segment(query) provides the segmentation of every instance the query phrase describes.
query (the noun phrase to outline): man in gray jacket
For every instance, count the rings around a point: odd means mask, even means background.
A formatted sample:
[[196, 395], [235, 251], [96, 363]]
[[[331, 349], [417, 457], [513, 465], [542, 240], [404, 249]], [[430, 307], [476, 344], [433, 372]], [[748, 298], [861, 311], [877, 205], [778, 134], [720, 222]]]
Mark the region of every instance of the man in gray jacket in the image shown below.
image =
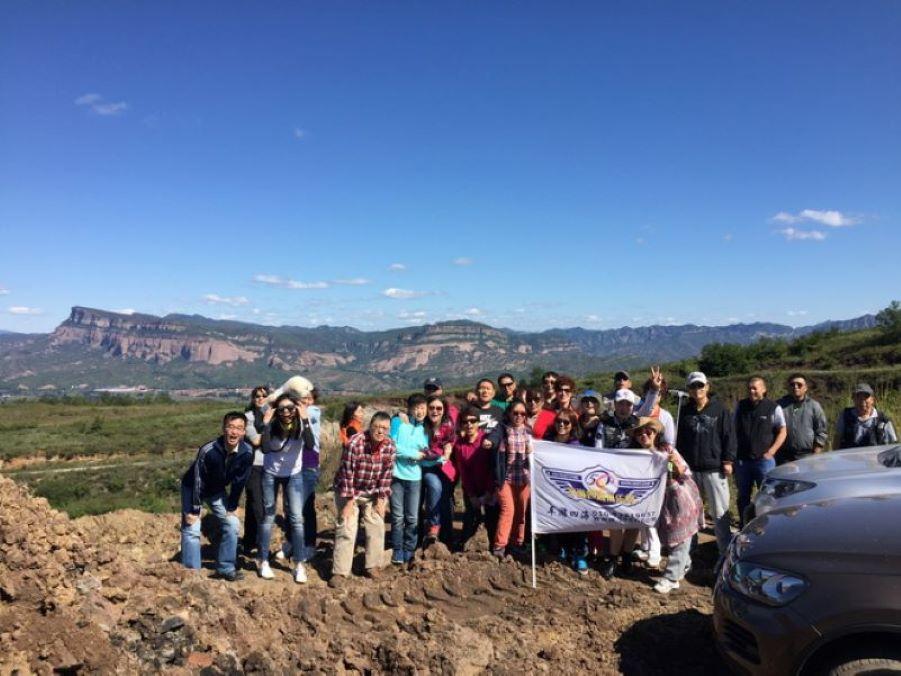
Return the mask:
[[804, 374], [794, 373], [787, 379], [789, 393], [777, 401], [783, 411], [787, 428], [786, 440], [776, 455], [777, 464], [781, 465], [815, 453], [821, 453], [826, 445], [828, 438], [826, 417], [820, 404], [808, 396], [808, 382]]

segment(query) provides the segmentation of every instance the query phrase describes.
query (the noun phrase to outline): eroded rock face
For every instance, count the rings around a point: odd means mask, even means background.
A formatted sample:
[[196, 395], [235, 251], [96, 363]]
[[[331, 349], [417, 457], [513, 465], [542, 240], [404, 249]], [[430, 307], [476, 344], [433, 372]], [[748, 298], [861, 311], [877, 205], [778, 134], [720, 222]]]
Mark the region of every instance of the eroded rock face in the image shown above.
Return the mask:
[[[309, 584], [295, 585], [287, 568], [274, 561], [276, 580], [263, 581], [247, 570], [248, 578], [233, 584], [210, 578], [210, 569], [189, 572], [173, 560], [178, 548], [178, 515], [157, 515], [127, 510], [72, 521], [6, 478], [0, 481], [0, 673], [129, 673], [277, 674], [294, 672], [459, 674], [504, 673], [717, 673], [721, 672], [710, 631], [710, 589], [690, 584], [664, 598], [654, 595], [645, 579], [604, 581], [593, 571], [583, 577], [555, 562], [541, 566], [538, 589], [531, 589], [529, 568], [509, 558], [501, 562], [489, 555], [483, 529], [462, 552], [452, 553], [439, 544], [421, 554], [408, 570], [385, 569], [380, 580], [360, 578], [361, 559], [343, 589], [330, 589], [325, 582], [331, 567], [331, 525], [334, 521], [333, 500], [319, 496], [320, 527], [319, 553], [308, 566]], [[213, 549], [204, 545], [205, 561]]]

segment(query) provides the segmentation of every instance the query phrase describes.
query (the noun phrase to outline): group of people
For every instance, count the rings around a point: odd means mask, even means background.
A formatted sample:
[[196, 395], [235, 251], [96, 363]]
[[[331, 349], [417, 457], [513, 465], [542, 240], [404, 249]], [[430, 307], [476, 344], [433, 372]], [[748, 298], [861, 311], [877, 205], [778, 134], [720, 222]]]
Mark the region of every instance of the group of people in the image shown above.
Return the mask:
[[[789, 376], [787, 395], [777, 401], [768, 398], [765, 379], [754, 376], [747, 381], [747, 395], [733, 410], [711, 392], [710, 380], [701, 371], [688, 374], [676, 421], [661, 404], [669, 392], [665, 377], [654, 367], [636, 395], [629, 372], [617, 371], [610, 393], [587, 390], [577, 395], [574, 379], [551, 371], [544, 374], [539, 387], [521, 388], [511, 373], [480, 380], [459, 407], [449, 401], [438, 378], [429, 378], [394, 416], [380, 410], [366, 420], [362, 404], [353, 401], [346, 406], [339, 425], [342, 455], [333, 483], [337, 511], [331, 585], [338, 588], [349, 578], [360, 521], [365, 533], [365, 576], [378, 578], [383, 562], [386, 518], [391, 524], [392, 564], [401, 568], [437, 540], [453, 548], [462, 547], [484, 523], [493, 555], [524, 555], [531, 484], [529, 457], [535, 438], [596, 449], [641, 449], [666, 455], [668, 469], [663, 507], [655, 528], [557, 534], [546, 543], [579, 574], [587, 572], [593, 555], [604, 578], [628, 571], [637, 560], [659, 568], [664, 547], [668, 554], [666, 566], [654, 589], [664, 594], [676, 588], [691, 565], [690, 550], [704, 521], [703, 494], [713, 521], [718, 549], [723, 554], [731, 538], [730, 476], [734, 475], [740, 521], [753, 493], [773, 466], [824, 450], [829, 440], [823, 407], [808, 395], [808, 382], [802, 373]], [[292, 560], [295, 582], [307, 582], [304, 563], [316, 553], [315, 489], [319, 472], [321, 414], [311, 382], [297, 376], [271, 394], [266, 387], [255, 388], [246, 411], [226, 414], [220, 437], [203, 446], [182, 480], [182, 561], [186, 567], [200, 567], [200, 508], [205, 502], [221, 527], [216, 573], [228, 581], [242, 577], [236, 565], [239, 524], [234, 514], [243, 488], [247, 486], [243, 554], [254, 555], [259, 576], [271, 580], [270, 546], [279, 492], [283, 495], [286, 529], [285, 543], [273, 556]], [[861, 382], [853, 391], [854, 406], [844, 410], [836, 425], [837, 448], [897, 442], [891, 419], [876, 409], [873, 389]], [[458, 537], [453, 527], [457, 486], [463, 494], [463, 524]]]

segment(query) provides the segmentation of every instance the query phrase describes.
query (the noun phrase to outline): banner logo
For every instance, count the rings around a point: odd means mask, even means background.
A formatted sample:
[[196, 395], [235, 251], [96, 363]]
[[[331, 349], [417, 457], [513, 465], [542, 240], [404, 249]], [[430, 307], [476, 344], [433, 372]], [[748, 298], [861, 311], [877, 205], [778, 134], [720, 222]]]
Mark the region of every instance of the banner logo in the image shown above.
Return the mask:
[[621, 477], [609, 469], [602, 466], [591, 467], [578, 471], [574, 471], [545, 466], [541, 469], [549, 482], [559, 491], [569, 498], [592, 505], [602, 505], [609, 508], [631, 507], [640, 503], [657, 489], [661, 482], [661, 478], [633, 478]]

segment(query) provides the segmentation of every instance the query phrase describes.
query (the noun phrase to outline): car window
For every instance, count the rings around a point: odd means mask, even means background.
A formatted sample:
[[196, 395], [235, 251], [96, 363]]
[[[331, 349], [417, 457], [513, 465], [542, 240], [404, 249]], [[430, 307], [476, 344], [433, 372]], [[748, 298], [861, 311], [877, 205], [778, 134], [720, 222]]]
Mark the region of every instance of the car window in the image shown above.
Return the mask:
[[881, 452], [877, 456], [879, 463], [886, 467], [893, 468], [901, 468], [901, 446], [896, 446]]

